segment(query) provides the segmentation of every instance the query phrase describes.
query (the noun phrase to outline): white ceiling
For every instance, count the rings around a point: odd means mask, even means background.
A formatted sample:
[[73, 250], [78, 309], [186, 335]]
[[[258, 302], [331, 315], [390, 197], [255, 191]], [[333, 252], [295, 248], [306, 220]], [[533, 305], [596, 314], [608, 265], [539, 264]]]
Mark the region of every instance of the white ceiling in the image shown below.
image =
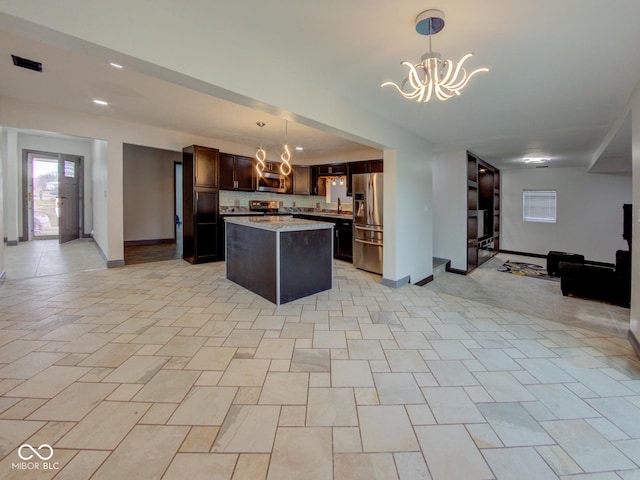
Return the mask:
[[[364, 0], [309, 2], [281, 0], [277, 3], [246, 0], [237, 2], [179, 2], [181, 8], [191, 8], [199, 15], [211, 15], [212, 28], [227, 30], [232, 39], [250, 47], [251, 55], [269, 58], [275, 68], [286, 65], [297, 73], [296, 77], [321, 80], [336, 94], [428, 140], [437, 150], [468, 149], [498, 167], [521, 166], [523, 156], [550, 156], [551, 166], [590, 165], [603, 152], [594, 170], [630, 170], [630, 136], [623, 131], [631, 125], [622, 121], [627, 102], [640, 77], [640, 2], [636, 0], [539, 0], [526, 2], [513, 0], [437, 0], [429, 4], [415, 0], [399, 2]], [[280, 143], [284, 134], [284, 117], [294, 118], [296, 112], [279, 112], [256, 101], [254, 108], [238, 105], [128, 69], [115, 71], [100, 59], [38, 42], [36, 29], [17, 28], [11, 17], [0, 12], [0, 95], [105, 115], [255, 146], [261, 136], [255, 121], [265, 121], [264, 142]], [[433, 38], [433, 49], [456, 61], [470, 50], [476, 54], [467, 63], [468, 67], [488, 66], [491, 72], [475, 76], [460, 96], [445, 102], [418, 104], [405, 100], [391, 88], [380, 88], [381, 81], [401, 81], [405, 74], [400, 60], [417, 61], [428, 48], [427, 40], [414, 32], [414, 16], [427, 8], [440, 8], [446, 15], [446, 28]], [[289, 143], [304, 145], [309, 158], [362, 148], [334, 132], [289, 122]], [[10, 53], [44, 62], [43, 74], [15, 68], [11, 63]], [[603, 149], [601, 145], [616, 122], [623, 126], [612, 147]], [[101, 110], [89, 101], [97, 96], [107, 96], [112, 105]], [[154, 8], [176, 9], [177, 2], [154, 2]]]

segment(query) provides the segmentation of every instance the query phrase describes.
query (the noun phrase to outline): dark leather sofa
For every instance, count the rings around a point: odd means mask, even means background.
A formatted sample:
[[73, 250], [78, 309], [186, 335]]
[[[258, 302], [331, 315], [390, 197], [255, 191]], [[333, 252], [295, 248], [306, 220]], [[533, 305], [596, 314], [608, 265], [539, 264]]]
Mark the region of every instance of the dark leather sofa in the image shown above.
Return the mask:
[[602, 300], [628, 308], [630, 304], [631, 280], [631, 257], [629, 251], [617, 250], [616, 255], [616, 263], [614, 268], [606, 266], [559, 261], [558, 274], [561, 279], [561, 289], [564, 296], [571, 295]]

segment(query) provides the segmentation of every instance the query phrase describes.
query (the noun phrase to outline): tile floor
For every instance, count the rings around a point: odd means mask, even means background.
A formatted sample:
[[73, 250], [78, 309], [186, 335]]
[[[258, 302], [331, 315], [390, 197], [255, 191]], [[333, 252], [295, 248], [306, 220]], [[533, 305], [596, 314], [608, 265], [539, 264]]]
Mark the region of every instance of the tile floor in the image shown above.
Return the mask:
[[[337, 260], [333, 290], [278, 307], [224, 279], [224, 263], [197, 265], [170, 261], [10, 280], [0, 287], [0, 478], [69, 479], [157, 478], [174, 479], [456, 479], [640, 479], [640, 362], [623, 337], [526, 314], [442, 291], [445, 278], [425, 287], [386, 288], [376, 277]], [[20, 461], [18, 448], [27, 443], [46, 459], [52, 446], [52, 458], [41, 460], [25, 447], [20, 452], [30, 460]]]
[[37, 240], [22, 242], [14, 246], [5, 246], [5, 268], [7, 279], [12, 280], [82, 271], [93, 269], [105, 269], [105, 262], [91, 239], [79, 239], [60, 245], [58, 240]]

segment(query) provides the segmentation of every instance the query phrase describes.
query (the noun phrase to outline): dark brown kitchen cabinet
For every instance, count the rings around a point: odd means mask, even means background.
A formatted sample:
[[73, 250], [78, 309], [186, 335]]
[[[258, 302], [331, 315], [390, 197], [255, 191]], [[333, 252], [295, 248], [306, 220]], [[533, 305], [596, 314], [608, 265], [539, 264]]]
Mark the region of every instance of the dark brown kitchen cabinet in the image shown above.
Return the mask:
[[335, 237], [334, 248], [334, 258], [349, 262], [353, 262], [353, 243], [352, 220], [336, 220], [335, 223], [336, 224], [334, 233]]
[[183, 259], [191, 263], [203, 263], [219, 260], [219, 252], [217, 232], [218, 228], [219, 193], [219, 153], [217, 149], [199, 146], [191, 146], [183, 148]]
[[219, 188], [219, 151], [216, 149], [194, 145], [183, 149], [183, 156], [185, 151], [190, 155], [193, 174], [191, 178], [194, 187], [215, 188]]
[[381, 173], [384, 171], [383, 168], [383, 162], [382, 158], [377, 160], [371, 160], [369, 161], [370, 173]]
[[[319, 166], [315, 165], [311, 167], [311, 195], [320, 195], [319, 191], [318, 190], [318, 182], [320, 178], [319, 175]], [[325, 193], [326, 195], [326, 190]]]
[[346, 175], [347, 171], [347, 163], [333, 163], [335, 164], [318, 165], [319, 173], [320, 176], [333, 176]]
[[224, 153], [220, 153], [219, 160], [220, 190], [254, 191], [254, 161], [252, 158]]

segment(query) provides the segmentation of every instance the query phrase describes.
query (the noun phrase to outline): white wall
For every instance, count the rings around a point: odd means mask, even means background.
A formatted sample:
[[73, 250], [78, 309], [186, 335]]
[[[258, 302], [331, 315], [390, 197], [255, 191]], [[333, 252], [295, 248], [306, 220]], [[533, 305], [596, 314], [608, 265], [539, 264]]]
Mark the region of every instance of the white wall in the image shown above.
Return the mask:
[[124, 231], [124, 241], [165, 240], [175, 238], [174, 195], [174, 162], [182, 162], [182, 152], [158, 149], [136, 145], [125, 144], [123, 154]]
[[[93, 228], [90, 232], [101, 251], [107, 262], [109, 261], [108, 253], [108, 246], [109, 242], [108, 233], [108, 216], [107, 187], [108, 165], [107, 150], [108, 152], [108, 141], [95, 139], [92, 143], [92, 149], [93, 167], [91, 173], [92, 190], [93, 220]], [[119, 259], [111, 259], [116, 261]]]
[[377, 160], [383, 158], [383, 152], [380, 150], [372, 148], [362, 148], [364, 149], [346, 152], [342, 152], [329, 156], [308, 156], [303, 152], [298, 152], [294, 151], [291, 156], [293, 156], [292, 163], [298, 165], [307, 165], [335, 163], [349, 162], [367, 160]]
[[[632, 202], [632, 181], [630, 175], [602, 174], [590, 174], [583, 168], [578, 168], [510, 169], [501, 170], [501, 249], [528, 253], [545, 254], [550, 250], [563, 251], [583, 254], [587, 260], [615, 263], [615, 252], [620, 249], [628, 250], [627, 242], [622, 239], [623, 223], [623, 204]], [[557, 191], [557, 224], [547, 223], [523, 222], [522, 217], [522, 193], [524, 189], [545, 189]]]
[[466, 271], [467, 267], [467, 153], [463, 150], [435, 154], [433, 164], [433, 235], [434, 241], [433, 256], [451, 260], [451, 268]]
[[4, 155], [3, 159], [4, 185], [4, 235], [9, 245], [17, 245], [18, 239], [21, 231], [19, 222], [20, 216], [20, 209], [19, 204], [21, 179], [19, 175], [20, 156], [18, 150], [18, 130], [11, 128], [5, 128], [3, 133]]
[[393, 150], [384, 150], [384, 228], [383, 283], [391, 285], [408, 281], [415, 283], [425, 279], [433, 273], [433, 263], [432, 156], [431, 147], [408, 143]]

